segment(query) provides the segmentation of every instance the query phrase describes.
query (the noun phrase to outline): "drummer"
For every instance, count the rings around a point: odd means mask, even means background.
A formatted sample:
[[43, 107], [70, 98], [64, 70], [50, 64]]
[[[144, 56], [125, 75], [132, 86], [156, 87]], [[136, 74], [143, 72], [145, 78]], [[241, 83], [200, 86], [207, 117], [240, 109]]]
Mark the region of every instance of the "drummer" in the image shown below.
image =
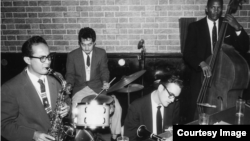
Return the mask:
[[166, 129], [175, 124], [177, 124], [179, 116], [179, 104], [177, 100], [181, 92], [181, 90], [183, 86], [182, 82], [179, 78], [179, 77], [174, 75], [170, 75], [170, 76], [163, 77], [160, 81], [158, 86], [157, 89], [152, 92], [152, 93], [145, 96], [135, 101], [130, 105], [124, 124], [124, 136], [128, 136], [130, 141], [136, 141], [140, 140], [137, 136], [137, 130], [140, 125], [145, 125], [149, 131], [157, 135], [161, 133]]

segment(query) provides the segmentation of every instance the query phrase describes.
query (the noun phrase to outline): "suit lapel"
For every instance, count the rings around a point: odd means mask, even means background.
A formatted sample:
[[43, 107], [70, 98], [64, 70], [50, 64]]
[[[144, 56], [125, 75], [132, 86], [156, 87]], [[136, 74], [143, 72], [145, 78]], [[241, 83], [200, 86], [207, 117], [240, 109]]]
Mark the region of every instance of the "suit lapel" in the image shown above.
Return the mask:
[[83, 79], [84, 77], [86, 82], [86, 78], [85, 65], [85, 61], [83, 56], [83, 52], [81, 48], [79, 48], [78, 51], [77, 56], [74, 58], [78, 59], [75, 61], [79, 61], [75, 64], [79, 64], [81, 69], [80, 70], [82, 73]]
[[144, 112], [143, 111], [144, 115], [142, 116], [144, 116], [146, 125], [149, 131], [153, 131], [153, 126], [152, 111], [152, 107], [151, 98], [151, 94], [149, 94], [146, 100], [144, 106], [145, 104]]

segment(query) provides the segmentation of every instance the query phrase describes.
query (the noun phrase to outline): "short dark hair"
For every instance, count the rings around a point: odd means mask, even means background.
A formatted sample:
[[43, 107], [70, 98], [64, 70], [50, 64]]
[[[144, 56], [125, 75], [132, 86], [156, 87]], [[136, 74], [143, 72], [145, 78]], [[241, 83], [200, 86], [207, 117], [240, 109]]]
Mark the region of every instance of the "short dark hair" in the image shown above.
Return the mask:
[[95, 31], [91, 28], [87, 27], [82, 28], [79, 32], [78, 39], [80, 45], [81, 41], [81, 39], [88, 39], [88, 38], [92, 39], [93, 42], [97, 41], [96, 40], [96, 35]]
[[34, 36], [28, 39], [28, 40], [23, 43], [22, 48], [22, 53], [23, 57], [28, 56], [28, 57], [33, 55], [33, 53], [32, 46], [36, 44], [43, 43], [46, 45], [48, 45], [44, 38], [40, 36]]
[[161, 84], [165, 86], [166, 86], [170, 83], [174, 83], [178, 85], [182, 90], [183, 86], [183, 82], [178, 75], [169, 75], [167, 76], [166, 76], [162, 78], [161, 79], [159, 84]]
[[207, 2], [207, 6], [209, 6], [209, 4], [210, 4], [214, 1], [219, 1], [221, 4], [223, 8], [223, 0], [208, 0]]

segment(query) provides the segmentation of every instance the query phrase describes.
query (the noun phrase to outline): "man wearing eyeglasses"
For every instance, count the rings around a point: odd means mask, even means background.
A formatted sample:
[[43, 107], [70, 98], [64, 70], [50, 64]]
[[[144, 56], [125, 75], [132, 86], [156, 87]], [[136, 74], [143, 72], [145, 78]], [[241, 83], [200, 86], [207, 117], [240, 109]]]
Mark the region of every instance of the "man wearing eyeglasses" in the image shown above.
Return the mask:
[[[51, 112], [53, 112], [55, 108], [58, 94], [61, 89], [61, 84], [57, 80], [52, 77], [47, 75], [50, 65], [52, 57], [48, 46], [46, 42], [42, 37], [38, 36], [34, 36], [29, 39], [23, 44], [22, 49], [23, 58], [27, 66], [22, 72], [4, 84], [2, 85], [1, 94], [1, 132], [3, 137], [10, 141], [14, 141], [18, 140], [25, 141], [46, 141], [55, 140], [55, 138], [47, 134], [49, 129], [51, 128]], [[65, 117], [69, 111], [70, 107], [66, 104], [61, 108], [60, 115], [61, 117]]]
[[182, 81], [176, 76], [173, 75], [162, 78], [159, 83], [158, 88], [151, 93], [135, 101], [130, 105], [124, 124], [124, 136], [128, 136], [130, 141], [134, 141], [143, 140], [137, 136], [137, 130], [140, 125], [145, 125], [149, 131], [157, 135], [164, 132], [164, 130], [173, 125], [178, 123], [179, 117], [179, 103], [177, 102], [183, 86]]

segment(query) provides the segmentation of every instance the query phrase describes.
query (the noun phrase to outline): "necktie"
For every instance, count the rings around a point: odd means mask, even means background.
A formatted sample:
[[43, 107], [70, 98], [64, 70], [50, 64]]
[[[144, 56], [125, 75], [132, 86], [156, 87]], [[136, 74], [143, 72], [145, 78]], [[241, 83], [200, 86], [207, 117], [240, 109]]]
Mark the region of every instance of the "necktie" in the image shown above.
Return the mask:
[[88, 53], [87, 55], [87, 65], [89, 68], [90, 64], [90, 58]]
[[46, 94], [45, 87], [45, 86], [42, 80], [40, 79], [39, 78], [38, 82], [40, 85], [41, 91], [40, 96], [41, 94], [43, 104], [46, 112], [51, 119], [52, 112], [52, 109], [51, 108]]
[[161, 111], [160, 110], [161, 106], [158, 106], [157, 109], [157, 119], [156, 117], [157, 125], [157, 134], [163, 133], [162, 132], [162, 118]]
[[212, 31], [212, 38], [213, 48], [214, 48], [217, 41], [217, 33], [216, 22], [214, 22], [214, 25]]

